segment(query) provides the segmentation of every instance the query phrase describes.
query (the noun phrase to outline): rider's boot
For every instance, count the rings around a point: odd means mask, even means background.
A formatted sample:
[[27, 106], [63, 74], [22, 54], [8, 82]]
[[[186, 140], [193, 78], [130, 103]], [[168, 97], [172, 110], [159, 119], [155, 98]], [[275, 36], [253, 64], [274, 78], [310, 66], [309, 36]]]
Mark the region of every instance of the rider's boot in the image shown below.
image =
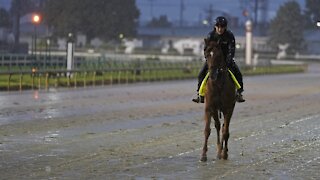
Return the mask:
[[204, 103], [204, 96], [202, 96], [198, 94], [197, 93], [197, 97], [192, 99], [193, 102], [198, 103]]
[[239, 68], [234, 61], [233, 61], [232, 65], [230, 67], [241, 87], [241, 88], [237, 90], [236, 101], [240, 103], [245, 102], [245, 98], [244, 100], [242, 93], [244, 91], [243, 88], [243, 80], [242, 75]]
[[244, 100], [242, 93], [244, 91], [240, 89], [240, 90], [237, 91], [236, 100], [236, 101], [240, 103], [245, 102], [245, 98]]

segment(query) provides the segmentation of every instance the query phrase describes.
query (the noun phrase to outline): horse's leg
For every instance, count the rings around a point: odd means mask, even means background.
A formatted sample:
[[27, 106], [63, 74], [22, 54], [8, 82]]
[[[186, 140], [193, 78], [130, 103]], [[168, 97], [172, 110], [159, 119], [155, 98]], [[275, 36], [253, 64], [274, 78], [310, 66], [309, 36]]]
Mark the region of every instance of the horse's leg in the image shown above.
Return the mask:
[[[221, 142], [223, 150], [221, 155], [223, 159], [228, 159], [228, 147], [229, 131], [229, 126], [233, 111], [233, 109], [224, 114], [224, 123], [222, 129], [222, 142]], [[224, 143], [224, 148], [223, 146]]]
[[208, 149], [207, 145], [208, 139], [210, 135], [211, 131], [210, 127], [211, 121], [211, 113], [208, 107], [207, 109], [206, 107], [205, 112], [205, 127], [204, 131], [205, 139], [203, 149], [201, 160], [203, 162], [207, 161], [207, 156], [206, 154]]
[[223, 150], [222, 149], [222, 153], [221, 155], [223, 159], [227, 159], [228, 157], [228, 147], [229, 131], [229, 120], [225, 120], [224, 123], [223, 127], [222, 128], [222, 142], [221, 142]]
[[213, 113], [213, 117], [215, 122], [215, 126], [217, 135], [217, 144], [216, 142], [217, 148], [217, 158], [220, 159], [221, 159], [222, 146], [220, 140], [220, 132], [221, 124], [218, 116], [218, 112], [217, 111]]

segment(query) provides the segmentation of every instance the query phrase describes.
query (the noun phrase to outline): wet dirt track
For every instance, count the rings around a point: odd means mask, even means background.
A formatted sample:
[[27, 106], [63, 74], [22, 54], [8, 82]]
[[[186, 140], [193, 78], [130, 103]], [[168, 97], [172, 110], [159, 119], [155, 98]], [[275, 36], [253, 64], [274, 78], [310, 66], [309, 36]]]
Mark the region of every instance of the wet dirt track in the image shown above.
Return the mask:
[[237, 104], [230, 126], [229, 160], [217, 160], [215, 149], [216, 138], [214, 126], [209, 140], [208, 163], [199, 162], [204, 136], [203, 105], [193, 104], [190, 100], [196, 84], [196, 80], [121, 85], [82, 89], [19, 92], [0, 92], [0, 179], [319, 179], [320, 155], [320, 65], [312, 64], [307, 73], [286, 75], [276, 75], [245, 77], [245, 95], [247, 103]]

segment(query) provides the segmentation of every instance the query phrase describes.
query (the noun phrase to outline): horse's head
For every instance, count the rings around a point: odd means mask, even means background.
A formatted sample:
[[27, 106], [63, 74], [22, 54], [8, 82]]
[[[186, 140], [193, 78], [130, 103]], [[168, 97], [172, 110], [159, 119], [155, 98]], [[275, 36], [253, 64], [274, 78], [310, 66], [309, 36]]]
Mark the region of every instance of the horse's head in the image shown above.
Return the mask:
[[214, 80], [216, 79], [220, 70], [222, 70], [226, 69], [226, 65], [221, 47], [216, 41], [209, 41], [208, 39], [204, 39], [206, 48], [204, 52], [204, 55], [207, 61], [208, 67], [212, 77]]

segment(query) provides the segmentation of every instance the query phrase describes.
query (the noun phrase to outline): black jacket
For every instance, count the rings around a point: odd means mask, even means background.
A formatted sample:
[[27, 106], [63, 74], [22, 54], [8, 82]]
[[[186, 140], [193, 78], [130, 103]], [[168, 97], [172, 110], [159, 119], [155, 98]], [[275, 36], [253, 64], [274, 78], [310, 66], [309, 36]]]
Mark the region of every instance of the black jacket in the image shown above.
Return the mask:
[[[221, 35], [217, 34], [215, 30], [215, 29], [209, 33], [207, 37], [210, 41], [214, 41], [218, 42], [221, 46], [222, 50], [227, 62], [228, 66], [232, 65], [234, 63], [235, 47], [235, 38], [233, 34], [230, 30], [226, 29], [224, 33]], [[206, 47], [205, 48], [206, 50]]]

